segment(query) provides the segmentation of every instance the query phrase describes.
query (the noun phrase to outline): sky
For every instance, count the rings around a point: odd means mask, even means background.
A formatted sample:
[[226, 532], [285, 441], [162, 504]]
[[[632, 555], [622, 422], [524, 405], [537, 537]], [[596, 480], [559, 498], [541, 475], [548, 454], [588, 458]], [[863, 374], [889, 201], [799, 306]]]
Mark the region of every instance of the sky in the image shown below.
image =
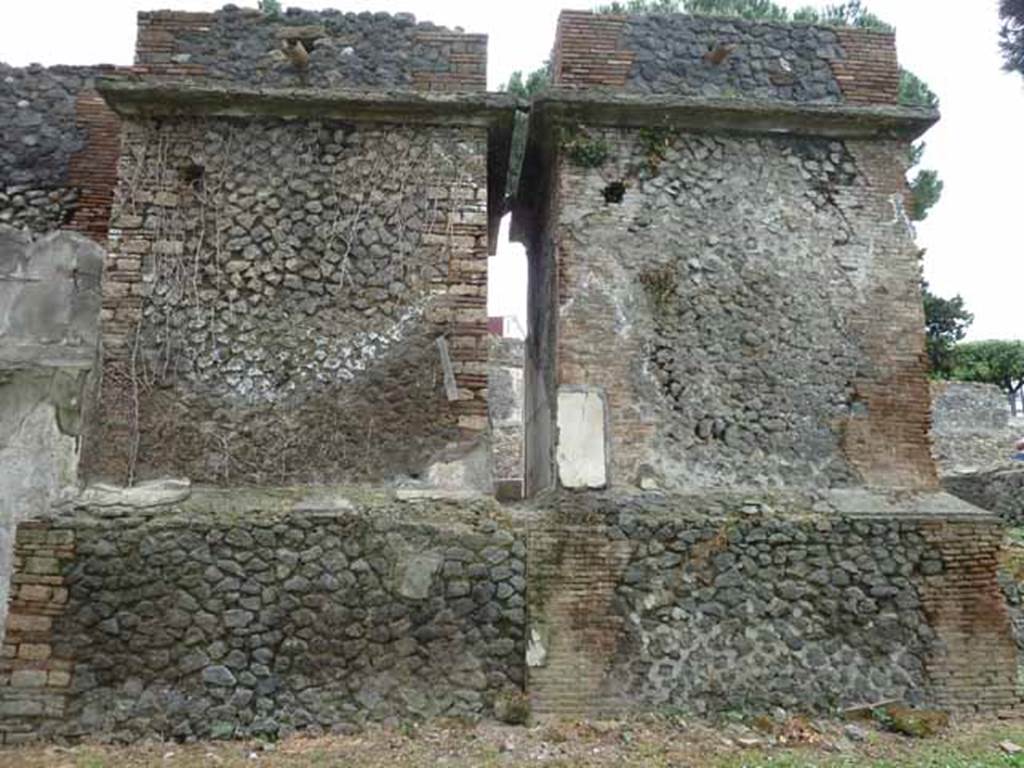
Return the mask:
[[[1017, 188], [1024, 173], [1024, 78], [1002, 72], [998, 48], [997, 0], [867, 0], [869, 9], [896, 27], [900, 62], [923, 78], [940, 97], [943, 120], [926, 135], [927, 149], [922, 166], [937, 169], [946, 186], [942, 199], [918, 228], [918, 244], [927, 250], [923, 269], [934, 293], [945, 296], [962, 295], [975, 318], [968, 339], [1024, 338], [1024, 262], [1019, 218], [1024, 216]], [[169, 7], [181, 10], [214, 10], [224, 4], [217, 0], [0, 0], [0, 60], [10, 64], [130, 64], [134, 55], [135, 11]], [[591, 7], [589, 0], [514, 0], [337, 0], [325, 3], [314, 0], [292, 3], [307, 8], [339, 7], [343, 10], [411, 11], [420, 19], [489, 34], [488, 86], [495, 90], [515, 70], [532, 71], [549, 56], [559, 9]], [[491, 262], [490, 315], [517, 315], [525, 328], [525, 258], [520, 247], [505, 243]], [[779, 0], [793, 9], [809, 0]], [[256, 6], [255, 0], [238, 0], [237, 5]]]

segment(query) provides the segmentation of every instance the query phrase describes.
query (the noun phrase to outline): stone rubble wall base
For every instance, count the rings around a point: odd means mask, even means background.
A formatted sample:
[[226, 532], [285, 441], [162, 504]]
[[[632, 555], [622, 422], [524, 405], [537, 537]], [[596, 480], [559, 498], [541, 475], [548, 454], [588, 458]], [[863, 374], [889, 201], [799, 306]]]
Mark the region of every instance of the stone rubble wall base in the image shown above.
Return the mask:
[[942, 484], [946, 491], [968, 502], [997, 515], [1009, 526], [1019, 526], [1024, 524], [1024, 463], [1019, 463], [1015, 466], [1011, 465], [987, 470], [946, 475], [942, 477]]
[[107, 508], [100, 517], [23, 523], [17, 531], [15, 571], [0, 674], [0, 734], [5, 744], [36, 737], [66, 739], [89, 735], [125, 739], [279, 735], [297, 729], [392, 718], [484, 715], [521, 690], [524, 681], [525, 547], [521, 536], [490, 519], [476, 519], [471, 501], [458, 511], [470, 522], [419, 519], [413, 521], [375, 520], [359, 512], [315, 511], [278, 516], [257, 514], [248, 519], [171, 513], [163, 517], [119, 516]]
[[0, 681], [0, 733], [5, 744], [32, 739], [254, 736], [377, 720], [455, 715], [492, 717], [526, 692], [534, 715], [597, 716], [668, 707], [701, 713], [728, 710], [763, 711], [776, 706], [814, 712], [891, 698], [958, 711], [1000, 711], [1017, 706], [1017, 650], [997, 574], [1004, 530], [996, 518], [979, 514], [856, 515], [769, 503], [709, 511], [699, 500], [649, 495], [564, 494], [509, 513], [484, 500], [361, 503], [272, 512], [197, 512], [193, 500], [159, 512], [102, 508], [73, 517], [20, 524]]
[[1019, 702], [1016, 686], [1017, 653], [997, 575], [1003, 532], [995, 517], [940, 514], [781, 517], [761, 514], [753, 504], [745, 517], [682, 518], [672, 512], [627, 505], [612, 509], [583, 504], [562, 508], [528, 533], [529, 602], [528, 689], [534, 714], [604, 716], [639, 706], [680, 708], [703, 713], [726, 710], [765, 711], [777, 705], [794, 711], [821, 711], [893, 698], [956, 710], [1001, 710]]

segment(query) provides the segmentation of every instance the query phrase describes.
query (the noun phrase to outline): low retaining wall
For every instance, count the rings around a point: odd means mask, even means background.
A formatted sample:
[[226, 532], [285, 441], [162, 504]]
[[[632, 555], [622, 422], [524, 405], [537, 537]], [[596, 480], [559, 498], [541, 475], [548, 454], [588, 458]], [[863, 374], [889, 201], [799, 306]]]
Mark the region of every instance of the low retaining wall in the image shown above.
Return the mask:
[[18, 531], [15, 584], [2, 663], [4, 684], [0, 691], [0, 729], [8, 743], [31, 734], [62, 738], [97, 733], [121, 739], [275, 735], [283, 730], [392, 717], [486, 714], [501, 696], [523, 685], [524, 547], [522, 539], [492, 518], [493, 504], [450, 506], [440, 503], [315, 502], [309, 509], [270, 496], [246, 505], [235, 492], [192, 501], [146, 516], [80, 515], [72, 519], [22, 524]]
[[998, 709], [1016, 705], [1016, 649], [996, 573], [1003, 536], [1000, 521], [937, 493], [901, 504], [865, 495], [812, 503], [796, 499], [716, 505], [713, 499], [630, 500], [583, 496], [560, 501], [529, 534], [530, 611], [528, 688], [534, 713], [603, 715], [637, 707], [669, 707], [700, 712], [729, 710], [764, 711], [778, 705], [795, 711], [820, 711], [894, 698], [954, 709]]
[[1015, 467], [1013, 466], [977, 472], [945, 475], [942, 479], [942, 486], [950, 493], [968, 502], [997, 515], [1008, 524], [1014, 526], [1024, 525], [1024, 462]]
[[997, 573], [1002, 537], [1001, 521], [940, 494], [896, 500], [864, 494], [811, 499], [564, 494], [505, 511], [490, 500], [396, 499], [394, 494], [234, 490], [204, 491], [160, 507], [138, 494], [131, 505], [96, 496], [70, 516], [20, 525], [0, 689], [0, 731], [6, 743], [37, 737], [175, 738], [264, 735], [390, 718], [507, 715], [526, 690], [534, 715], [593, 716], [637, 709], [821, 711], [894, 697], [955, 710], [999, 710], [1016, 705], [1017, 651]]

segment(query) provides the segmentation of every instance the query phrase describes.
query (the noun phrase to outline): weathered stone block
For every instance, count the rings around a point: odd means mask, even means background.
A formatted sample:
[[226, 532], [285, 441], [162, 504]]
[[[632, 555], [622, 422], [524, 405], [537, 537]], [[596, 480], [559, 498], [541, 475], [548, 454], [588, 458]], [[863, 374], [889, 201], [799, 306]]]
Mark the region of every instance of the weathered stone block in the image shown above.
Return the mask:
[[562, 486], [576, 489], [585, 488], [596, 489], [607, 485], [606, 426], [605, 400], [603, 394], [596, 390], [561, 388], [558, 395], [558, 431], [559, 437], [557, 453], [558, 476]]

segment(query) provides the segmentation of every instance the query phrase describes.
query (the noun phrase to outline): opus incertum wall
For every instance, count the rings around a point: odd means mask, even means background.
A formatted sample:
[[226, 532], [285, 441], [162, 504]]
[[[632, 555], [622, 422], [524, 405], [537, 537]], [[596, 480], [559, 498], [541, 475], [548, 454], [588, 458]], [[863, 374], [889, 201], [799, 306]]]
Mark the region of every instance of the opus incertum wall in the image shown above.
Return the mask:
[[486, 277], [489, 177], [504, 177], [500, 154], [511, 112], [501, 97], [463, 95], [458, 102], [425, 96], [177, 85], [158, 83], [105, 84], [105, 95], [124, 116], [122, 175], [115, 202], [104, 292], [103, 343], [104, 376], [85, 456], [90, 476], [116, 479], [177, 474], [212, 483], [326, 482], [427, 476], [430, 467], [479, 453], [466, 484], [487, 487], [487, 380]]
[[378, 719], [483, 714], [518, 696], [524, 681], [525, 545], [494, 502], [397, 501], [384, 494], [308, 488], [262, 492], [231, 490], [160, 496], [95, 495], [71, 517], [21, 525], [15, 550], [19, 561], [6, 636], [0, 726], [7, 742], [33, 735], [68, 738], [88, 734], [108, 734], [122, 739], [275, 735], [290, 729]]
[[113, 67], [11, 67], [0, 63], [0, 142], [0, 224], [41, 235], [58, 229], [72, 229], [105, 243], [116, 172], [119, 142], [119, 122], [94, 89], [95, 78], [118, 71]]
[[[95, 83], [122, 126], [114, 203], [92, 233], [107, 235], [98, 332], [75, 359], [96, 355], [102, 368], [90, 396], [41, 399], [35, 409], [58, 408], [63, 456], [81, 447], [83, 474], [109, 483], [47, 497], [20, 515], [0, 675], [0, 733], [7, 744], [31, 738], [259, 736], [398, 717], [467, 716], [602, 715], [642, 709], [822, 711], [887, 698], [959, 710], [999, 710], [1017, 705], [1017, 649], [998, 575], [1001, 520], [940, 492], [932, 459], [916, 251], [903, 208], [905, 150], [938, 116], [897, 106], [898, 73], [892, 36], [874, 32], [700, 18], [562, 14], [552, 66], [554, 87], [534, 100], [514, 227], [530, 250], [530, 328], [523, 379], [526, 440], [520, 453], [516, 387], [492, 374], [486, 316], [486, 259], [507, 204], [503, 195], [517, 101], [484, 91], [485, 39], [395, 15], [289, 11], [278, 19], [230, 7], [213, 14], [142, 13], [134, 75]], [[72, 171], [93, 145], [69, 116], [75, 85], [60, 72], [35, 71], [47, 96], [2, 129], [18, 141], [0, 157], [1, 185], [29, 184], [7, 211], [47, 198], [36, 213], [2, 214], [27, 230], [75, 221]], [[504, 509], [491, 499], [493, 478], [518, 480], [523, 455], [529, 502]], [[60, 130], [31, 180], [33, 129], [50, 109]], [[32, 251], [36, 236], [12, 236]]]
[[[536, 712], [607, 711], [638, 702], [711, 709], [817, 702], [817, 707], [887, 695], [954, 704], [983, 701], [981, 676], [988, 675], [997, 707], [1017, 701], [1010, 622], [995, 578], [1000, 524], [940, 493], [928, 442], [930, 402], [923, 343], [918, 254], [904, 207], [908, 145], [938, 118], [932, 111], [899, 106], [894, 39], [884, 33], [672, 15], [635, 17], [563, 12], [552, 62], [553, 87], [533, 101], [529, 145], [514, 227], [529, 249], [531, 334], [525, 351], [527, 493], [562, 488], [542, 528], [531, 532], [528, 690]], [[1001, 663], [986, 665], [958, 637], [990, 637]], [[715, 498], [742, 520], [715, 524]], [[618, 499], [604, 509], [617, 523], [593, 512], [592, 498]], [[642, 522], [661, 497], [669, 500], [663, 518]], [[638, 509], [621, 500], [640, 491]], [[784, 488], [807, 497], [776, 496]]]
[[[556, 432], [566, 435], [556, 413], [559, 387], [590, 387], [607, 400], [607, 472], [597, 486], [719, 487], [791, 485], [935, 487], [936, 480], [928, 445], [929, 396], [921, 338], [917, 251], [903, 205], [908, 144], [937, 118], [927, 110], [896, 107], [894, 93], [875, 87], [855, 38], [888, 52], [874, 63], [887, 62], [896, 78], [893, 38], [887, 35], [681, 17], [652, 20], [565, 12], [561, 18], [554, 62], [554, 88], [536, 100], [531, 130], [532, 165], [527, 167], [519, 214], [531, 248], [531, 318], [535, 330], [527, 350], [527, 477], [533, 491], [556, 483]], [[788, 86], [766, 74], [768, 49], [791, 69]], [[674, 57], [646, 55], [658, 34]]]

